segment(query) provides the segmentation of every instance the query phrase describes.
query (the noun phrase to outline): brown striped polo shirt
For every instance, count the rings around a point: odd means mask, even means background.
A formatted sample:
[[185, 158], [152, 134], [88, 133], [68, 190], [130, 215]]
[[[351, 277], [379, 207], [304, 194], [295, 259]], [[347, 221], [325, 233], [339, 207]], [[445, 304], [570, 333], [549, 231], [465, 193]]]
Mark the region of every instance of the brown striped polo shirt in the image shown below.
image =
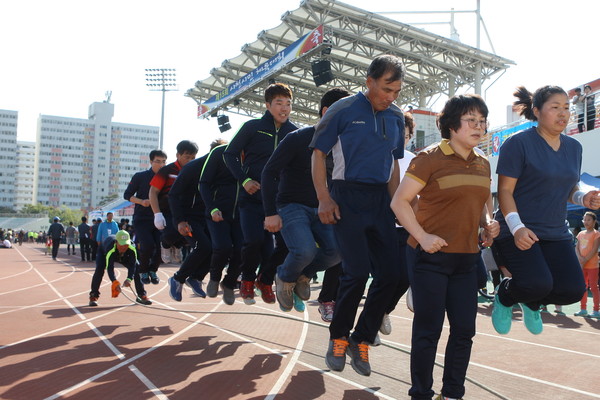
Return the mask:
[[[434, 234], [444, 239], [449, 244], [440, 251], [447, 253], [479, 253], [478, 240], [478, 234], [479, 224], [483, 208], [490, 193], [491, 176], [489, 163], [486, 158], [472, 151], [466, 160], [452, 150], [447, 139], [443, 139], [440, 143], [419, 153], [411, 162], [405, 176], [416, 180], [425, 186], [419, 194], [418, 209], [416, 213], [417, 220], [427, 233]], [[417, 246], [417, 241], [411, 236], [408, 242], [413, 248]]]

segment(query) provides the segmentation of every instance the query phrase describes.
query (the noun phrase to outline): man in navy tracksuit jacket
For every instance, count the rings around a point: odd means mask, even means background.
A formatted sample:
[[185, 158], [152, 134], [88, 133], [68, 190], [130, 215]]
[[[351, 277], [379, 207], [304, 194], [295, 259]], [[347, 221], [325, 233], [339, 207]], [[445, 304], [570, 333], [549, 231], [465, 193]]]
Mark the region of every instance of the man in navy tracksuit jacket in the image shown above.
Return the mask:
[[[333, 224], [342, 260], [343, 271], [330, 330], [330, 342], [325, 361], [331, 370], [340, 371], [344, 368], [346, 351], [352, 359], [351, 365], [359, 374], [370, 375], [371, 370], [368, 358], [369, 343], [373, 343], [387, 307], [400, 280], [399, 252], [395, 226], [395, 218], [390, 206], [391, 198], [399, 184], [399, 170], [397, 160], [403, 157], [404, 119], [402, 111], [393, 104], [399, 94], [405, 73], [403, 63], [396, 56], [384, 55], [374, 59], [367, 72], [367, 91], [339, 100], [327, 112], [318, 125], [311, 146], [314, 150], [312, 164], [313, 179], [319, 202], [319, 215], [322, 222]], [[331, 193], [326, 183], [325, 156], [331, 152], [334, 160]], [[366, 301], [353, 332], [350, 336], [369, 275], [373, 278]]]
[[154, 214], [150, 206], [149, 194], [150, 186], [150, 182], [154, 176], [166, 163], [167, 155], [161, 150], [152, 150], [149, 156], [151, 164], [151, 168], [134, 174], [124, 193], [124, 199], [129, 201], [135, 204], [133, 218], [135, 229], [136, 242], [139, 248], [139, 271], [141, 280], [145, 284], [153, 283], [158, 284], [159, 280], [156, 274], [161, 262], [160, 247], [160, 232], [154, 225]]
[[[340, 262], [332, 225], [321, 223], [318, 214], [318, 202], [311, 175], [311, 159], [312, 151], [309, 147], [315, 131], [315, 127], [307, 127], [288, 134], [274, 152], [264, 168], [262, 175], [262, 192], [265, 215], [265, 228], [271, 232], [281, 231], [289, 252], [283, 263], [277, 267], [276, 284], [277, 299], [282, 310], [289, 312], [293, 306], [297, 311], [303, 311], [302, 303], [295, 298], [306, 301], [310, 296], [310, 281], [317, 271], [322, 271]], [[321, 100], [320, 115], [336, 101], [349, 95], [346, 90], [335, 88], [328, 91]]]
[[[246, 304], [254, 304], [254, 281], [256, 277], [256, 268], [261, 264], [261, 276], [255, 281], [264, 301], [268, 303], [274, 303], [275, 299], [272, 289], [275, 265], [271, 267], [271, 256], [273, 252], [272, 234], [264, 229], [264, 214], [260, 189], [260, 181], [263, 168], [276, 147], [286, 134], [298, 128], [288, 120], [291, 109], [292, 92], [285, 84], [276, 83], [269, 86], [265, 91], [266, 111], [262, 118], [248, 121], [243, 125], [227, 147], [223, 155], [225, 164], [244, 189], [240, 191], [240, 218], [244, 241], [241, 264], [242, 278], [240, 293]], [[278, 250], [286, 247], [279, 233], [276, 237]]]
[[170, 296], [176, 301], [182, 301], [182, 284], [187, 284], [195, 294], [204, 298], [206, 294], [202, 288], [202, 281], [210, 269], [211, 247], [211, 242], [207, 234], [205, 216], [205, 206], [199, 192], [199, 183], [201, 172], [208, 155], [205, 155], [188, 163], [181, 169], [168, 194], [170, 210], [175, 228], [190, 244], [192, 249], [179, 268], [169, 280], [170, 290]]
[[[207, 288], [208, 297], [216, 297], [220, 282], [223, 290], [223, 299], [226, 304], [232, 305], [235, 300], [233, 292], [236, 286], [241, 258], [241, 249], [243, 240], [239, 217], [238, 201], [240, 186], [224, 163], [223, 154], [228, 145], [224, 144], [213, 149], [210, 153], [204, 165], [200, 180], [200, 192], [206, 207], [207, 224], [212, 244], [212, 256], [210, 266], [210, 278]], [[222, 271], [228, 265], [226, 275], [221, 283]]]

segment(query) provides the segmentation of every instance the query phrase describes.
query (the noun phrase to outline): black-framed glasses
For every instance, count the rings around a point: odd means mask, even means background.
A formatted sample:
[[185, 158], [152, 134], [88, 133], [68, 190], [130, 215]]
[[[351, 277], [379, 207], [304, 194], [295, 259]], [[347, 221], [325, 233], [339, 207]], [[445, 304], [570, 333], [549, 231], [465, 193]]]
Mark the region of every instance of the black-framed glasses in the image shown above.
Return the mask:
[[470, 128], [475, 129], [479, 127], [480, 127], [485, 130], [487, 130], [489, 125], [489, 123], [486, 119], [482, 120], [480, 120], [473, 118], [464, 118], [466, 119], [461, 119], [461, 121], [466, 121], [468, 124]]

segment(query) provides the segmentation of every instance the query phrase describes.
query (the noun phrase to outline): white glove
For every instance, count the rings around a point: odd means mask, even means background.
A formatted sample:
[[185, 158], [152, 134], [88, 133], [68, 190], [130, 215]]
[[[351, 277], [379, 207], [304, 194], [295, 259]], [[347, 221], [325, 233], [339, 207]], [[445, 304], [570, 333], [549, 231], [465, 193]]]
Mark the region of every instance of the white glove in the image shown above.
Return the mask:
[[161, 230], [165, 229], [166, 225], [166, 221], [162, 213], [159, 212], [154, 214], [154, 224], [157, 229]]

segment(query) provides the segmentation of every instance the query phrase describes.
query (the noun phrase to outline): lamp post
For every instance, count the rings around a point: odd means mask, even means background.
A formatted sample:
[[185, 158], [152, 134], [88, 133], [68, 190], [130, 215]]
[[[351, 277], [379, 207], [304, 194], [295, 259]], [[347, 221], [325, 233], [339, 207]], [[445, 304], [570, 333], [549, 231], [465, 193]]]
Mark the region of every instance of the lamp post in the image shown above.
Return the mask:
[[164, 131], [164, 120], [165, 98], [165, 91], [177, 91], [176, 82], [176, 69], [169, 69], [161, 68], [159, 69], [145, 69], [146, 80], [146, 84], [152, 91], [162, 91], [161, 126], [160, 124], [159, 141], [159, 146], [161, 150], [163, 149]]

